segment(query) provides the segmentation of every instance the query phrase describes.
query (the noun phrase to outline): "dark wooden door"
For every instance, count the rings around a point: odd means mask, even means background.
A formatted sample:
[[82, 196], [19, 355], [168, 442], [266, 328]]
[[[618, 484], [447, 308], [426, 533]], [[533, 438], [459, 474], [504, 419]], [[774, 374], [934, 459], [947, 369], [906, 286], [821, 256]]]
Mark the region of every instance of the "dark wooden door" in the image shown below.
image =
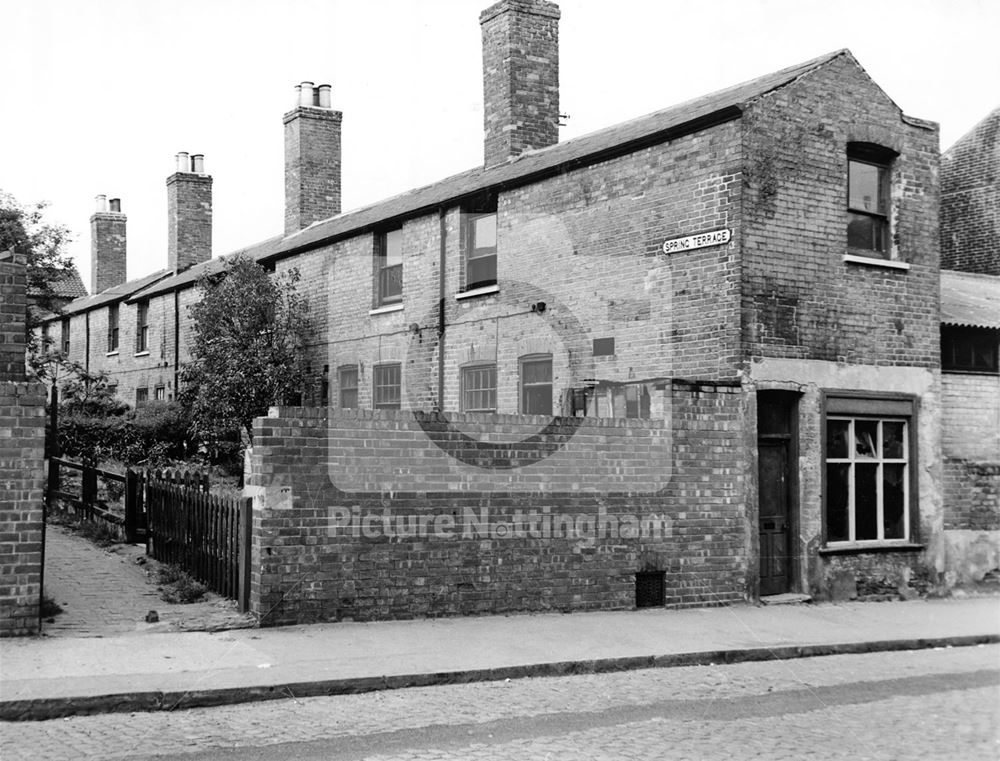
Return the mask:
[[789, 445], [787, 440], [758, 441], [759, 469], [759, 523], [760, 545], [760, 595], [780, 594], [789, 591], [790, 570], [789, 553], [789, 482], [788, 463]]

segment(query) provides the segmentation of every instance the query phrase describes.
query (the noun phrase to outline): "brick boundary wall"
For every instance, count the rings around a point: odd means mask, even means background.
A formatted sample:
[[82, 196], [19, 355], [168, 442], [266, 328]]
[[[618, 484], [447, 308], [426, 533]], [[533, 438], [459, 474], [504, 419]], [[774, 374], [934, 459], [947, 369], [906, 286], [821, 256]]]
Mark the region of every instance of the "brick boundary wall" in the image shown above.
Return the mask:
[[[748, 584], [743, 436], [744, 398], [739, 386], [675, 383], [671, 390], [673, 416], [670, 421], [588, 419], [587, 440], [574, 443], [576, 464], [546, 471], [533, 486], [528, 479], [508, 490], [478, 491], [475, 477], [454, 476], [448, 491], [346, 492], [333, 485], [337, 474], [364, 465], [376, 442], [380, 458], [389, 444], [399, 451], [386, 468], [423, 472], [438, 451], [419, 427], [439, 419], [429, 413], [283, 408], [255, 422], [255, 443], [248, 461], [248, 493], [254, 495], [251, 610], [264, 626], [330, 620], [375, 620], [463, 614], [492, 614], [519, 611], [625, 609], [635, 606], [635, 572], [650, 570], [665, 572], [665, 605], [672, 607], [724, 604], [746, 599]], [[629, 491], [632, 468], [642, 468], [650, 455], [632, 441], [657, 426], [670, 426], [671, 474], [656, 492]], [[514, 437], [540, 430], [535, 416], [481, 416], [449, 414], [449, 419], [475, 438]], [[457, 523], [449, 533], [366, 537], [346, 526], [332, 528], [339, 518], [359, 525], [369, 515], [368, 526], [415, 527], [422, 516], [429, 528]], [[602, 466], [609, 482], [607, 491], [543, 490], [563, 478]], [[583, 518], [581, 535], [562, 536], [566, 515]], [[552, 528], [545, 536], [544, 522], [526, 523], [548, 514]]]
[[0, 636], [33, 634], [38, 632], [41, 576], [43, 521], [42, 493], [44, 474], [44, 387], [40, 384], [26, 381], [24, 355], [25, 266], [22, 258], [17, 257], [0, 262], [0, 313], [5, 318], [2, 344], [4, 361], [0, 369]]

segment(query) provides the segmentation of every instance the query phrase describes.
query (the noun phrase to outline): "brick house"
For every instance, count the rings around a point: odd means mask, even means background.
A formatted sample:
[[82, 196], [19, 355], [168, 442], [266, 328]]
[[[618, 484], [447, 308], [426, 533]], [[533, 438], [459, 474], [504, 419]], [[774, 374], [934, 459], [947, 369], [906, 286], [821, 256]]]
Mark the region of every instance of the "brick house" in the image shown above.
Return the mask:
[[[947, 558], [942, 497], [937, 125], [903, 114], [845, 49], [577, 139], [558, 143], [558, 6], [543, 0], [503, 0], [482, 13], [485, 126], [484, 165], [362, 209], [340, 213], [340, 112], [333, 110], [329, 86], [299, 85], [295, 109], [285, 115], [285, 233], [244, 251], [276, 272], [296, 266], [321, 330], [311, 355], [314, 378], [302, 397], [312, 408], [277, 409], [258, 426], [249, 482], [256, 496], [252, 608], [267, 622], [541, 609], [618, 608], [638, 604], [704, 605], [790, 592], [837, 596], [909, 590], [945, 571]], [[210, 257], [210, 178], [184, 165], [168, 191], [193, 196], [171, 202], [171, 252], [167, 271], [70, 306], [70, 324], [100, 336], [115, 307], [125, 351], [87, 353], [90, 362], [114, 372], [126, 400], [172, 396], [190, 332], [184, 315], [199, 275], [222, 266]], [[576, 515], [575, 531], [552, 532], [552, 516]], [[456, 528], [472, 512], [475, 530]]]
[[1000, 331], [1000, 165], [1000, 111], [998, 107], [941, 156], [941, 206], [942, 436], [945, 543], [947, 548], [946, 569], [950, 583], [976, 582], [1000, 568]]

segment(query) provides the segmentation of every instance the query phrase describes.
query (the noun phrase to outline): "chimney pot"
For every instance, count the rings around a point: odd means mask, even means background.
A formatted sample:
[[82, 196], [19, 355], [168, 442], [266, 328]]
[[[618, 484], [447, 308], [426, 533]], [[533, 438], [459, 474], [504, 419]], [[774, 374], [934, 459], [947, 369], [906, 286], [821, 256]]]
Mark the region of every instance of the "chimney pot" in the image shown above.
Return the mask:
[[301, 84], [297, 84], [299, 85], [295, 85], [295, 94], [294, 107], [298, 107], [302, 103], [301, 96], [301, 92], [302, 88]]
[[103, 194], [100, 194], [95, 197], [96, 205], [96, 213], [102, 213], [108, 210], [107, 200], [107, 196]]
[[205, 174], [204, 167], [204, 154], [195, 154], [191, 157], [192, 161], [192, 168], [194, 173], [201, 174]]
[[318, 87], [319, 108], [331, 109], [331, 85], [327, 84], [323, 84]]
[[305, 106], [313, 106], [315, 100], [314, 83], [310, 81], [303, 81], [300, 86], [300, 105]]
[[180, 152], [176, 154], [176, 172], [187, 173], [191, 172], [191, 167], [189, 155], [187, 152]]
[[121, 202], [119, 198], [110, 199], [110, 211], [114, 213], [121, 213]]

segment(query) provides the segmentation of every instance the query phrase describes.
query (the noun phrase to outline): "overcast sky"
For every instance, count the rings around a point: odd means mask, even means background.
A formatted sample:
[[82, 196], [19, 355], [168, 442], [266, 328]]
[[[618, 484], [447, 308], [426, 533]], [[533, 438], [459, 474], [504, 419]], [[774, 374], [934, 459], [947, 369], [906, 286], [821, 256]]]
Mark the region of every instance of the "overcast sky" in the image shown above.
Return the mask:
[[[76, 237], [69, 250], [90, 288], [89, 220], [97, 193], [120, 198], [128, 220], [128, 278], [166, 267], [166, 182], [178, 151], [205, 154], [206, 171], [214, 177], [214, 256], [281, 233], [283, 226], [283, 113], [292, 107], [294, 84], [304, 80], [333, 84], [333, 107], [343, 112], [343, 209], [347, 211], [472, 167], [482, 162], [481, 44], [478, 17], [490, 0], [0, 0], [0, 133], [3, 137], [0, 186], [23, 202], [50, 201], [49, 218], [70, 226]], [[942, 150], [950, 146], [1000, 102], [1000, 2], [989, 0], [562, 0], [560, 30], [561, 110], [571, 116], [560, 136], [563, 141], [847, 46], [905, 113], [941, 123]]]

